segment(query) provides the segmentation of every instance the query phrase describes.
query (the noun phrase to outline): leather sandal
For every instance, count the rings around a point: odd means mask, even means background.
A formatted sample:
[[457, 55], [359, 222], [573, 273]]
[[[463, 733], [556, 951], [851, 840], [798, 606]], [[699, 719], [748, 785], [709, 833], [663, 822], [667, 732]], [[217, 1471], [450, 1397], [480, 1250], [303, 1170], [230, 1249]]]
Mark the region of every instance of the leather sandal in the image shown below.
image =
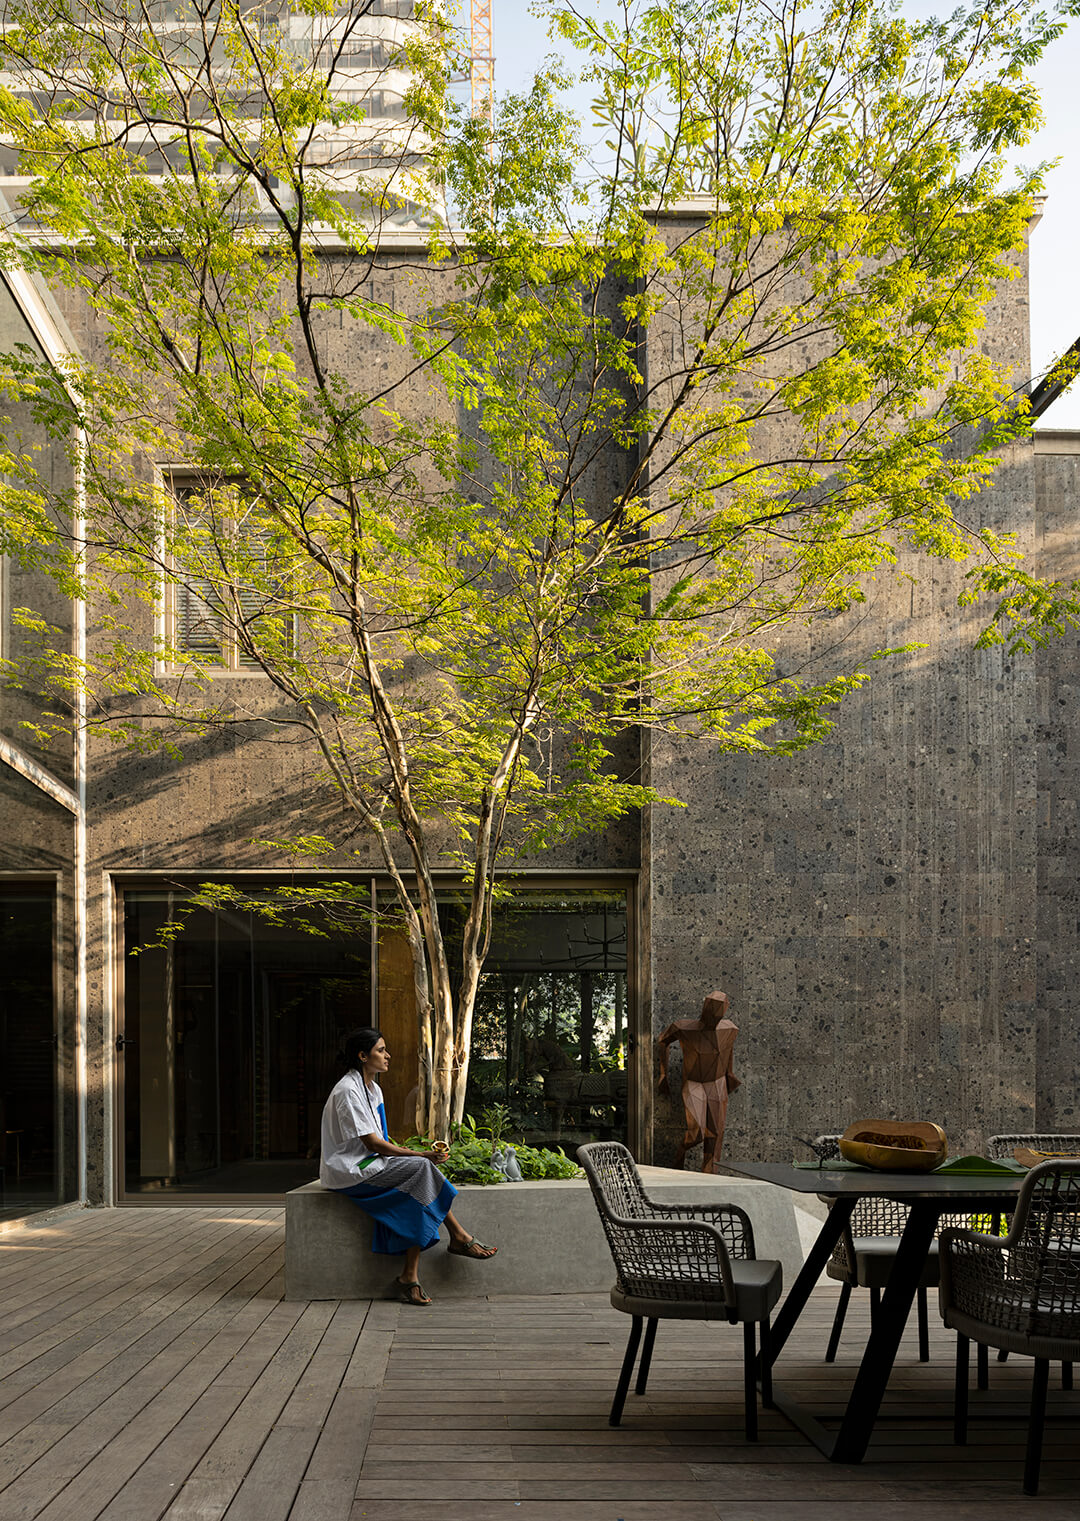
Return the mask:
[[465, 1242], [451, 1242], [447, 1247], [448, 1254], [459, 1255], [477, 1260], [487, 1260], [495, 1255], [498, 1249], [494, 1247], [487, 1246], [473, 1238]]
[[402, 1303], [415, 1306], [429, 1306], [432, 1302], [418, 1281], [404, 1282], [399, 1279], [394, 1281], [398, 1297]]

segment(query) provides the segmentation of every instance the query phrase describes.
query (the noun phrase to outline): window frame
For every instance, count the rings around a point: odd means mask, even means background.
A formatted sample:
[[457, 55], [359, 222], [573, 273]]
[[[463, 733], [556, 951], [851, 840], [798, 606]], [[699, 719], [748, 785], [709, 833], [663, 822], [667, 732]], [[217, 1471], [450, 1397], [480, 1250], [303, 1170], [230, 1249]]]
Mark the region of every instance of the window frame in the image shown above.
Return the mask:
[[[157, 649], [173, 651], [174, 659], [159, 657], [155, 663], [159, 675], [174, 675], [195, 665], [211, 679], [232, 678], [269, 678], [258, 663], [243, 664], [240, 643], [228, 626], [228, 616], [224, 610], [217, 612], [207, 603], [209, 614], [219, 621], [218, 658], [209, 660], [201, 651], [181, 646], [181, 598], [186, 591], [189, 596], [197, 596], [192, 587], [179, 586], [170, 576], [170, 558], [163, 526], [160, 549], [162, 584], [155, 621]], [[155, 487], [161, 503], [162, 516], [175, 519], [176, 509], [184, 504], [178, 491], [213, 490], [201, 473], [184, 463], [165, 463], [155, 467]], [[280, 615], [290, 624], [286, 634], [291, 649], [298, 643], [297, 615], [293, 612]], [[243, 476], [221, 476], [223, 486], [243, 486]]]

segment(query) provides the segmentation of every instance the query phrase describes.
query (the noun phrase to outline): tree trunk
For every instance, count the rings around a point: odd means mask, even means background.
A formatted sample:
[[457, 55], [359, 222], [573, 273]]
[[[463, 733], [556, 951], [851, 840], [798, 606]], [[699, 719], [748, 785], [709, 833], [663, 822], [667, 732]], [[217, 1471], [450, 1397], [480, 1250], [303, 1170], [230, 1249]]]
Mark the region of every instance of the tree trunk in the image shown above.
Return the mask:
[[433, 1066], [428, 1133], [432, 1139], [449, 1139], [454, 1105], [453, 1079], [454, 1019], [453, 999], [444, 960], [442, 969], [433, 978]]
[[583, 971], [581, 975], [579, 1005], [579, 1059], [582, 1072], [589, 1072], [592, 1064], [594, 1029], [593, 1015], [594, 993], [594, 985], [593, 973]]
[[462, 985], [458, 1001], [456, 1038], [454, 1042], [453, 1102], [452, 1119], [454, 1124], [460, 1124], [464, 1116], [468, 1073], [471, 1050], [471, 1042], [474, 1008], [483, 963], [480, 955], [474, 953], [464, 958]]
[[416, 1134], [423, 1136], [430, 1134], [428, 1128], [431, 1112], [433, 1067], [432, 1010], [426, 964], [422, 940], [418, 944], [410, 934], [410, 945], [413, 957], [414, 983], [418, 1032], [418, 1061], [415, 1124]]

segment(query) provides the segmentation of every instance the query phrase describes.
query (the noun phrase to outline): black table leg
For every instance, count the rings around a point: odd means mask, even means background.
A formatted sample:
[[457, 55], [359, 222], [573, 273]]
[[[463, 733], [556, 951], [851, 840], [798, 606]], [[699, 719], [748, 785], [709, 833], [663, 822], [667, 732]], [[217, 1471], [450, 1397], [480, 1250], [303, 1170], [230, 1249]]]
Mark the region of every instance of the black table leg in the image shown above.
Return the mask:
[[838, 1199], [830, 1209], [806, 1260], [795, 1281], [786, 1296], [770, 1332], [769, 1341], [770, 1361], [774, 1363], [807, 1303], [811, 1293], [828, 1261], [845, 1225], [850, 1219], [858, 1199], [853, 1197]]
[[828, 1456], [835, 1462], [860, 1462], [865, 1454], [934, 1235], [941, 1208], [936, 1202], [912, 1201], [894, 1261], [836, 1440]]
[[772, 1385], [771, 1369], [807, 1302], [845, 1226], [850, 1219], [858, 1199], [853, 1197], [839, 1199], [832, 1205], [802, 1268], [782, 1304], [780, 1310], [763, 1343], [758, 1368], [764, 1402], [768, 1408], [776, 1408], [826, 1456], [830, 1455], [834, 1437], [809, 1411]]

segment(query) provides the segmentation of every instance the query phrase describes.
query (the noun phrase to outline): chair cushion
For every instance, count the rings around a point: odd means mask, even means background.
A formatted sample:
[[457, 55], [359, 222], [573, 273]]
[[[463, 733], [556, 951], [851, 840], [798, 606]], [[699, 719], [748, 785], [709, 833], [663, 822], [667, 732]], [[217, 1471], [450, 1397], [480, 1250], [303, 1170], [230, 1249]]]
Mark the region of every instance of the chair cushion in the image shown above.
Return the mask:
[[[1043, 1328], [1035, 1331], [1011, 1330], [963, 1313], [954, 1306], [941, 1306], [944, 1324], [970, 1339], [1001, 1350], [1053, 1361], [1080, 1362], [1080, 1316], [1068, 1317], [1058, 1314], [1056, 1328], [1059, 1334], [1047, 1334], [1053, 1323], [1048, 1305]], [[992, 1312], [993, 1306], [991, 1301], [984, 1307]], [[1011, 1313], [1015, 1313], [1015, 1306], [1010, 1306]]]
[[[730, 1320], [732, 1316], [722, 1296], [722, 1288], [718, 1283], [716, 1299], [680, 1298], [678, 1281], [671, 1281], [669, 1297], [660, 1293], [654, 1296], [627, 1293], [617, 1286], [611, 1290], [611, 1303], [617, 1310], [651, 1319], [668, 1318], [712, 1320]], [[770, 1259], [733, 1259], [731, 1265], [736, 1297], [734, 1319], [738, 1321], [760, 1321], [771, 1312], [782, 1294], [782, 1264]]]
[[[853, 1281], [843, 1268], [831, 1259], [826, 1268], [828, 1276], [841, 1281], [852, 1281], [854, 1286], [880, 1289], [886, 1287], [899, 1243], [899, 1236], [881, 1237], [854, 1237], [855, 1259], [855, 1275]], [[930, 1247], [920, 1281], [922, 1287], [936, 1287], [939, 1280], [938, 1245], [935, 1240]]]

